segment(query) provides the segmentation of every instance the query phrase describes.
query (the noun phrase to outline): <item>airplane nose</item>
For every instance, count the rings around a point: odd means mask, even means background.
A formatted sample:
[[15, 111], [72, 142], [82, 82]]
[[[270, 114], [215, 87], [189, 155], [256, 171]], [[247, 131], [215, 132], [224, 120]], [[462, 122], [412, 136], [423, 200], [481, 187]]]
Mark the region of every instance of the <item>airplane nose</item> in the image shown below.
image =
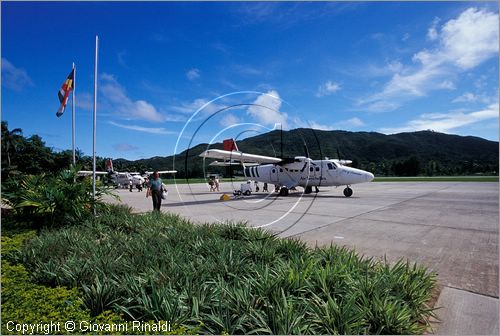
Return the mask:
[[374, 174], [373, 174], [369, 172], [367, 172], [366, 175], [367, 182], [369, 182], [373, 180], [374, 178]]

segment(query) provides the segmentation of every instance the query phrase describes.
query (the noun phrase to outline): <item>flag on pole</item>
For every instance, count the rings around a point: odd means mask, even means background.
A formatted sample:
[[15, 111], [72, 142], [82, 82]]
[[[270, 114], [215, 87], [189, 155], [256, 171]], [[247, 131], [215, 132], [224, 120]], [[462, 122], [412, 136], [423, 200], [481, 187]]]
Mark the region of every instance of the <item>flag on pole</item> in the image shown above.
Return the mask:
[[108, 173], [112, 173], [114, 171], [113, 166], [112, 160], [110, 157], [109, 159], [105, 161], [105, 166], [106, 170]]
[[59, 117], [64, 113], [64, 112], [69, 95], [70, 91], [73, 90], [74, 86], [74, 76], [75, 70], [73, 69], [68, 76], [58, 93], [59, 100], [60, 102], [60, 106], [56, 114], [58, 118]]

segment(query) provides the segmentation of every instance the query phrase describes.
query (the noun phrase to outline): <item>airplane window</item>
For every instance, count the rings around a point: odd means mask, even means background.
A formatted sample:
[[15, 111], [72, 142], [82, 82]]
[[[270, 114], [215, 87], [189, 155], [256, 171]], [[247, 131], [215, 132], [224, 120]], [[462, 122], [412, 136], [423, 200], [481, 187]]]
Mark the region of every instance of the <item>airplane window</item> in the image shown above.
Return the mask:
[[272, 173], [275, 173], [277, 171], [274, 169], [272, 169]]
[[317, 168], [314, 170], [319, 171], [320, 170], [319, 167], [315, 167]]
[[280, 172], [283, 172], [283, 170], [284, 169], [280, 168]]
[[328, 168], [328, 169], [333, 170], [331, 169], [336, 169], [335, 165], [331, 163], [329, 163], [327, 164]]
[[310, 167], [310, 172], [313, 172], [314, 170], [314, 168], [312, 167]]
[[285, 168], [286, 171], [288, 171], [288, 168]]

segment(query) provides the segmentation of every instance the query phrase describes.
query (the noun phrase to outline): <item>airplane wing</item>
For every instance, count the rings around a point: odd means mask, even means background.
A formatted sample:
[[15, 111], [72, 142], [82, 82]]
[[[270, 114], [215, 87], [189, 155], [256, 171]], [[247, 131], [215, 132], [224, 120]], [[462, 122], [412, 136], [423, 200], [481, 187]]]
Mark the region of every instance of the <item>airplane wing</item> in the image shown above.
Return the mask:
[[233, 150], [231, 151], [215, 149], [209, 149], [200, 154], [200, 157], [206, 158], [210, 158], [219, 159], [226, 161], [238, 161], [244, 163], [256, 163], [260, 164], [265, 163], [278, 163], [282, 162], [282, 159], [273, 157], [251, 154]]
[[[224, 167], [231, 166], [241, 166], [241, 162], [240, 162], [233, 160], [229, 161], [225, 161], [221, 162], [216, 160], [209, 164], [209, 166], [220, 166]], [[259, 165], [259, 163], [246, 163], [245, 166], [254, 166]]]
[[334, 162], [342, 165], [348, 165], [352, 163], [352, 160], [343, 160], [333, 159]]
[[[78, 171], [78, 176], [85, 176], [92, 175], [93, 173], [93, 171]], [[108, 172], [96, 171], [96, 175], [108, 175]]]
[[[163, 171], [158, 171], [159, 174], [173, 174], [177, 173], [177, 170], [167, 170]], [[150, 175], [154, 173], [153, 171], [146, 171], [145, 174]]]

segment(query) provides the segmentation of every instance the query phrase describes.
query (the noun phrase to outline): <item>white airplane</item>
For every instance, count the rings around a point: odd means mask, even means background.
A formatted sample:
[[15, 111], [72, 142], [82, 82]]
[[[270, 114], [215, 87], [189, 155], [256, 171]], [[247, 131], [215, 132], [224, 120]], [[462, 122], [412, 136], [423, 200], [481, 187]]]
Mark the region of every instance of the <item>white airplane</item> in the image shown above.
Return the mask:
[[[106, 172], [96, 171], [96, 175], [108, 175], [112, 179], [113, 183], [119, 187], [123, 187], [128, 188], [131, 181], [133, 186], [139, 185], [143, 185], [145, 183], [145, 179], [149, 177], [153, 172], [146, 171], [142, 176], [139, 172], [122, 172], [114, 171], [112, 161], [111, 159], [107, 159], [105, 163]], [[163, 171], [158, 171], [159, 174], [174, 174], [178, 172], [175, 170], [167, 170]], [[79, 171], [78, 174], [82, 176], [90, 175], [94, 172], [90, 171]]]
[[349, 160], [326, 159], [324, 160], [313, 160], [304, 156], [297, 156], [293, 158], [281, 158], [258, 155], [246, 153], [239, 151], [236, 144], [233, 139], [228, 139], [223, 142], [224, 146], [224, 150], [214, 149], [209, 149], [199, 155], [204, 158], [210, 158], [224, 160], [223, 162], [217, 162], [216, 166], [233, 165], [239, 161], [243, 167], [245, 177], [257, 181], [276, 185], [280, 187], [279, 191], [281, 196], [288, 196], [289, 189], [299, 186], [304, 187], [304, 193], [308, 194], [312, 192], [313, 185], [318, 193], [318, 186], [346, 186], [343, 192], [345, 197], [351, 197], [353, 192], [350, 186], [354, 184], [373, 181], [374, 177], [372, 173], [362, 170], [346, 166], [353, 162]]

